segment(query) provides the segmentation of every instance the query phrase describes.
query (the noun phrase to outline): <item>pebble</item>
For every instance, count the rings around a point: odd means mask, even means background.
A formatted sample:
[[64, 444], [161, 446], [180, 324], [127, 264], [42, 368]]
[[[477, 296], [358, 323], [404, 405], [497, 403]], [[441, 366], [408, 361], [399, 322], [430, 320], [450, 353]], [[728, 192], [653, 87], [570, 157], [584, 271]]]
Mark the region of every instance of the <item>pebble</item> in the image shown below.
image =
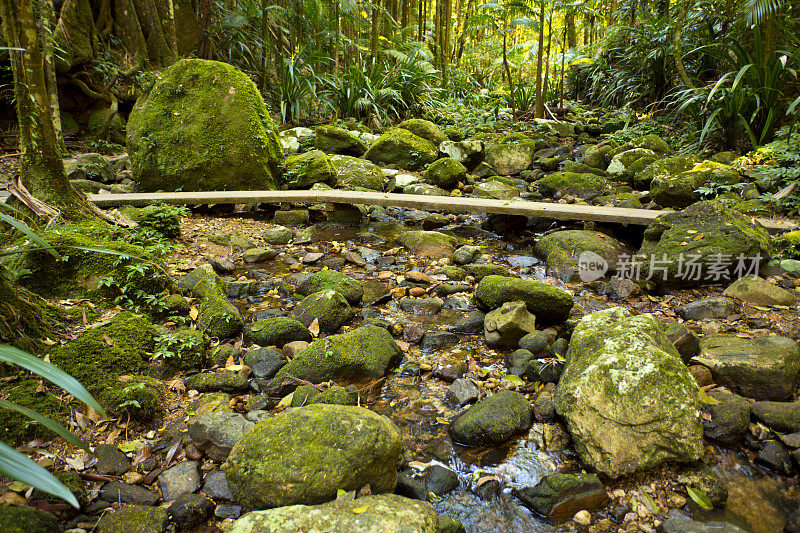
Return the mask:
[[576, 513], [573, 518], [575, 522], [581, 525], [588, 526], [591, 522], [591, 514], [586, 510], [581, 510]]
[[130, 485], [136, 485], [142, 483], [144, 480], [144, 476], [138, 472], [128, 472], [123, 475], [123, 480]]

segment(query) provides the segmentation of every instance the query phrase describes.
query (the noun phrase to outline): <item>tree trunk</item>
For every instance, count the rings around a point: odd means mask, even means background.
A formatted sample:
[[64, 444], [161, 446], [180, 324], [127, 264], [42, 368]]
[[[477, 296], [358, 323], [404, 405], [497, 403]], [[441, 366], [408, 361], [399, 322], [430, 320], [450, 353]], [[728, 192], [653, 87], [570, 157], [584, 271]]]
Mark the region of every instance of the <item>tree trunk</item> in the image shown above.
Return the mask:
[[334, 76], [338, 76], [339, 68], [340, 49], [341, 37], [340, 0], [334, 0], [335, 35], [334, 46], [334, 61], [333, 70]]
[[418, 0], [418, 41], [422, 43], [424, 35], [425, 17], [425, 0]]
[[171, 63], [177, 62], [178, 52], [175, 25], [175, 12], [173, 0], [167, 0], [167, 7], [166, 34], [167, 40], [171, 53]]
[[549, 74], [552, 37], [552, 24], [554, 12], [555, 2], [551, 3], [551, 10], [548, 22], [548, 37], [545, 61], [545, 71], [543, 87], [543, 105], [545, 105], [547, 101], [547, 95], [549, 88]]
[[139, 22], [141, 23], [141, 28], [146, 40], [148, 55], [151, 65], [158, 67], [165, 65], [171, 56], [171, 51], [164, 34], [158, 14], [158, 9], [152, 0], [133, 0]]
[[565, 57], [568, 39], [569, 32], [568, 31], [568, 25], [565, 25], [564, 32], [562, 37], [561, 66], [561, 70], [559, 84], [559, 107], [563, 108], [564, 92], [565, 63]]
[[91, 217], [91, 209], [84, 196], [76, 191], [69, 182], [64, 167], [59, 137], [53, 125], [50, 103], [43, 67], [43, 59], [39, 45], [31, 0], [0, 0], [0, 11], [6, 42], [10, 47], [20, 49], [11, 51], [15, 95], [20, 133], [20, 148], [22, 155], [20, 166], [20, 179], [23, 186], [37, 199], [59, 210], [65, 218], [82, 219]]
[[211, 23], [213, 0], [199, 0], [198, 7], [198, 20], [200, 28], [200, 37], [197, 46], [197, 54], [200, 59], [212, 59], [211, 42], [209, 36], [209, 30]]
[[574, 49], [577, 45], [577, 37], [574, 12], [570, 8], [565, 15], [564, 26], [565, 24], [565, 31], [566, 47], [569, 49]]
[[59, 143], [59, 147], [62, 152], [67, 151], [63, 141], [63, 134], [60, 117], [60, 108], [58, 98], [58, 92], [54, 51], [54, 23], [56, 20], [54, 8], [52, 0], [39, 0], [38, 8], [41, 18], [41, 39], [45, 80], [50, 103], [50, 107], [54, 130]]
[[681, 44], [681, 40], [682, 28], [689, 9], [689, 0], [685, 0], [680, 6], [679, 12], [675, 22], [675, 26], [673, 34], [672, 48], [672, 52], [679, 76], [683, 84], [688, 88], [695, 88], [687, 73], [682, 59]]
[[442, 77], [443, 87], [447, 87], [449, 80], [449, 66], [452, 54], [452, 0], [443, 0], [444, 4], [443, 12], [444, 26], [443, 46], [442, 55]]
[[512, 116], [516, 121], [516, 109], [514, 95], [514, 87], [509, 64], [507, 58], [507, 23], [504, 19], [503, 44], [502, 52], [503, 54], [503, 62], [509, 87], [511, 110], [512, 108]]
[[380, 4], [380, 0], [375, 0], [375, 5], [372, 10], [372, 20], [370, 46], [370, 62], [374, 64], [377, 60], [379, 46], [380, 26], [380, 13], [379, 8]]
[[544, 114], [544, 109], [543, 78], [542, 74], [544, 46], [544, 30], [545, 8], [544, 0], [541, 0], [539, 16], [539, 29], [537, 62], [536, 83], [535, 108], [534, 113], [535, 118], [543, 118]]

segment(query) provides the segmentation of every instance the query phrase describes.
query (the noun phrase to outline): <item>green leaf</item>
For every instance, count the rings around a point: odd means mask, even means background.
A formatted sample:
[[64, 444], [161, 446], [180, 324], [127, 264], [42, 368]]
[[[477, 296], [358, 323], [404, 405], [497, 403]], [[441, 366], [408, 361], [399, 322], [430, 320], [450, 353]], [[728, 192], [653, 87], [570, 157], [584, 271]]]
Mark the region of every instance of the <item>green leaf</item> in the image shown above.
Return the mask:
[[640, 486], [640, 491], [643, 499], [646, 505], [649, 509], [652, 514], [654, 515], [658, 514], [658, 508], [655, 502], [651, 496], [645, 491], [643, 486]]
[[71, 432], [58, 423], [44, 416], [38, 412], [3, 399], [0, 399], [0, 408], [4, 408], [13, 410], [23, 414], [34, 420], [63, 437], [63, 438], [76, 446], [88, 451], [90, 451], [87, 445], [85, 444]]
[[713, 510], [713, 505], [706, 494], [698, 489], [688, 486], [686, 488], [688, 494], [694, 502], [702, 508], [708, 510]]
[[24, 223], [4, 213], [0, 213], [0, 220], [4, 221], [27, 236], [32, 241], [40, 246], [56, 259], [60, 259], [61, 257], [59, 253], [48, 243], [32, 230]]
[[48, 471], [24, 455], [0, 442], [0, 474], [12, 479], [22, 481], [33, 487], [63, 499], [76, 508], [80, 507], [76, 497]]
[[702, 403], [710, 405], [716, 405], [720, 403], [720, 402], [712, 397], [710, 397], [702, 388], [700, 389], [699, 390], [699, 396]]
[[85, 388], [74, 378], [50, 363], [13, 347], [5, 345], [0, 345], [0, 361], [20, 366], [43, 377], [61, 388], [105, 417], [107, 416], [104, 410]]
[[519, 385], [521, 385], [524, 383], [522, 379], [516, 375], [510, 374], [503, 377], [503, 380]]

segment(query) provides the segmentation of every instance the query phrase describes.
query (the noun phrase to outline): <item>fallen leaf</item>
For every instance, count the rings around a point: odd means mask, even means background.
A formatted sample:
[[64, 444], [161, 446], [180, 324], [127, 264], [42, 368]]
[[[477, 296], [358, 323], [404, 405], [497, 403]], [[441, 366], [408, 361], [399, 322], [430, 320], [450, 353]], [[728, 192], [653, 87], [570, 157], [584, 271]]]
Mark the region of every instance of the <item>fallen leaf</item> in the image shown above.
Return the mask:
[[52, 346], [56, 344], [56, 342], [52, 340], [49, 337], [42, 341], [45, 345], [50, 346]]
[[231, 354], [227, 360], [225, 364], [226, 369], [228, 367], [234, 366], [236, 364], [235, 360]]
[[360, 514], [366, 512], [369, 508], [370, 507], [369, 505], [365, 505], [365, 506], [354, 508], [352, 510], [353, 513]]
[[104, 332], [102, 335], [102, 337], [105, 343], [109, 346], [114, 346], [114, 342], [108, 335], [108, 334]]
[[498, 476], [492, 475], [488, 475], [482, 477], [478, 479], [477, 483], [477, 487], [479, 487], [486, 483], [487, 483], [494, 480], [495, 481], [500, 482], [500, 478]]
[[192, 306], [189, 311], [189, 315], [192, 320], [197, 320], [197, 319], [199, 315], [199, 311], [196, 307]]
[[182, 393], [186, 391], [186, 388], [183, 382], [180, 378], [173, 379], [168, 385], [168, 389], [177, 392]]
[[319, 335], [320, 331], [320, 327], [318, 318], [314, 318], [314, 319], [308, 328], [312, 336], [316, 338]]

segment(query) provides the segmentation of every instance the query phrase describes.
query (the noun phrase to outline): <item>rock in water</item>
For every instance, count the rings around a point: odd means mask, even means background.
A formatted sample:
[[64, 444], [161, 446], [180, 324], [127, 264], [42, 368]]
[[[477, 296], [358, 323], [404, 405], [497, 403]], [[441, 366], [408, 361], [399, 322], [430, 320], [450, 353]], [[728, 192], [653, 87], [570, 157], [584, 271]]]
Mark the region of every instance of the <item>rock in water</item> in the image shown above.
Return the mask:
[[653, 467], [668, 461], [692, 461], [701, 458], [703, 450], [702, 426], [697, 414], [700, 407], [698, 387], [674, 347], [664, 334], [657, 319], [649, 314], [634, 316], [623, 308], [612, 308], [585, 316], [574, 330], [567, 355], [567, 364], [556, 391], [556, 410], [566, 422], [577, 451], [585, 463], [612, 477], [617, 477]]
[[453, 420], [449, 428], [450, 434], [454, 441], [471, 446], [489, 446], [503, 443], [513, 436], [524, 432], [531, 426], [531, 408], [526, 398], [520, 393], [505, 390], [493, 395], [474, 405]]
[[131, 155], [134, 180], [141, 191], [172, 190], [194, 191], [260, 189], [273, 189], [282, 181], [279, 166], [281, 150], [275, 127], [256, 87], [244, 73], [225, 63], [195, 59], [183, 59], [160, 73], [151, 92], [139, 99], [130, 115], [127, 128], [128, 151]]
[[525, 302], [529, 312], [536, 316], [538, 323], [553, 324], [566, 320], [574, 304], [573, 296], [546, 283], [511, 277], [495, 275], [488, 275], [482, 278], [475, 291], [475, 299], [478, 305], [491, 310], [499, 308], [505, 303], [519, 300]]
[[351, 500], [338, 500], [322, 505], [312, 506], [298, 505], [263, 511], [257, 511], [246, 514], [235, 523], [228, 533], [293, 533], [297, 531], [338, 531], [352, 533], [396, 532], [435, 533], [440, 531], [438, 518], [431, 504], [423, 501], [414, 500], [397, 495], [374, 495]]
[[392, 491], [397, 483], [397, 464], [404, 450], [403, 442], [398, 429], [389, 419], [361, 407], [315, 404], [282, 413], [259, 423], [235, 445], [223, 467], [236, 502], [249, 508], [261, 509], [301, 504], [317, 504], [336, 499], [338, 489], [357, 490], [366, 485], [376, 494]]

